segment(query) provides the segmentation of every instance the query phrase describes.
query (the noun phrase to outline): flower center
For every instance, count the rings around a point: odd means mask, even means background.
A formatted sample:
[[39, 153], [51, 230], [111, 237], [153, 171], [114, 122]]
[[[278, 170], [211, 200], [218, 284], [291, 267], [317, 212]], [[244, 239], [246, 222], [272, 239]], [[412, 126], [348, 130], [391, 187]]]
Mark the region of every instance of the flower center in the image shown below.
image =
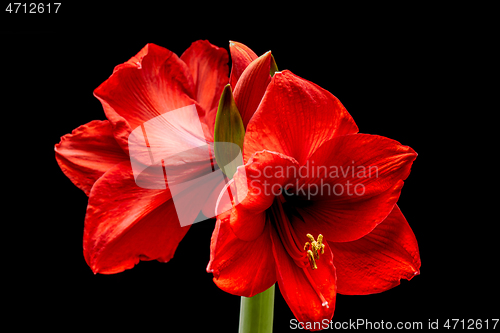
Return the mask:
[[281, 241], [286, 251], [294, 261], [296, 265], [302, 268], [305, 276], [321, 301], [323, 306], [328, 307], [328, 302], [324, 297], [317, 287], [315, 282], [308, 270], [308, 263], [313, 270], [318, 269], [316, 261], [319, 259], [320, 254], [324, 254], [323, 236], [319, 234], [316, 241], [310, 233], [306, 235], [310, 242], [306, 242], [303, 247], [299, 247], [300, 241], [295, 233], [287, 216], [283, 208], [283, 204], [284, 198], [280, 195], [271, 206], [270, 213], [270, 218], [279, 235]]
[[305, 250], [302, 250], [298, 244], [301, 243], [294, 231], [288, 218], [283, 208], [282, 203], [283, 197], [275, 198], [275, 201], [271, 207], [271, 218], [278, 233], [284, 247], [286, 251], [299, 267], [303, 268], [307, 267], [307, 256]]
[[316, 260], [320, 259], [319, 258], [320, 250], [323, 255], [325, 246], [322, 242], [323, 241], [323, 237], [320, 233], [318, 236], [318, 240], [316, 242], [314, 238], [311, 234], [307, 234], [307, 236], [310, 240], [312, 242], [306, 242], [304, 246], [304, 251], [307, 251], [307, 256], [312, 269], [317, 269]]

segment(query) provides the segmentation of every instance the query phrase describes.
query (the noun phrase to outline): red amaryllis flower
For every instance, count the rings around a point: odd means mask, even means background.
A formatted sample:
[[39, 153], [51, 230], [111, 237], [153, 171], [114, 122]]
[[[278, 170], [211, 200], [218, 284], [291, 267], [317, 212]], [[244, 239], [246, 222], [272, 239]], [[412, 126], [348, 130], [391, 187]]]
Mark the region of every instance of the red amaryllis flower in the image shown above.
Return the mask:
[[[111, 76], [95, 90], [94, 94], [102, 103], [107, 120], [90, 122], [77, 128], [70, 134], [63, 136], [60, 143], [55, 146], [56, 158], [62, 170], [71, 181], [89, 196], [84, 228], [83, 248], [85, 260], [94, 272], [109, 274], [131, 268], [141, 260], [156, 260], [167, 262], [173, 255], [180, 241], [188, 231], [189, 226], [181, 227], [175, 209], [170, 189], [149, 189], [138, 186], [135, 181], [129, 156], [128, 138], [131, 132], [155, 117], [180, 108], [195, 105], [197, 115], [184, 115], [178, 119], [187, 133], [193, 124], [202, 124], [204, 136], [196, 139], [213, 143], [213, 129], [219, 98], [224, 86], [228, 81], [228, 56], [226, 50], [215, 46], [206, 41], [196, 41], [180, 57], [165, 48], [149, 43], [134, 57], [115, 68]], [[215, 167], [212, 157], [197, 160], [195, 155], [191, 160], [184, 161], [186, 168]], [[192, 194], [197, 202], [215, 202], [216, 197], [191, 190], [188, 196]], [[154, 128], [148, 133], [150, 140], [160, 139], [164, 133]], [[223, 184], [211, 184], [215, 187], [214, 193], [218, 194]], [[193, 219], [201, 210], [193, 210]], [[188, 147], [192, 142], [187, 139], [184, 144]], [[168, 166], [170, 161], [161, 162]], [[150, 177], [146, 172], [143, 177]]]
[[[420, 261], [417, 243], [412, 231], [396, 204], [416, 153], [410, 148], [390, 139], [375, 135], [359, 134], [356, 124], [338, 99], [322, 88], [287, 71], [274, 74], [257, 109], [249, 121], [244, 139], [243, 152], [245, 165], [239, 167], [231, 183], [232, 208], [219, 215], [211, 241], [211, 258], [206, 270], [213, 273], [215, 283], [222, 289], [233, 294], [250, 297], [269, 288], [277, 281], [281, 292], [297, 319], [302, 322], [320, 322], [333, 316], [336, 294], [367, 294], [380, 292], [398, 285], [401, 278], [410, 279], [420, 271]], [[239, 193], [244, 187], [249, 192]]]

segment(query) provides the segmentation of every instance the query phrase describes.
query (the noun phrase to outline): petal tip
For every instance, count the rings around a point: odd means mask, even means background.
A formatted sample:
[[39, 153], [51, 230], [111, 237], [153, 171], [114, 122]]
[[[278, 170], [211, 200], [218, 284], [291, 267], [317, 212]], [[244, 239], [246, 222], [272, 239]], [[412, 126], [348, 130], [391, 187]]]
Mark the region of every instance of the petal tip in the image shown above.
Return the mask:
[[95, 265], [91, 265], [90, 268], [94, 275], [98, 275], [96, 274], [100, 273], [98, 267]]
[[211, 266], [212, 261], [210, 260], [206, 268], [206, 272], [209, 273], [213, 273], [213, 270]]

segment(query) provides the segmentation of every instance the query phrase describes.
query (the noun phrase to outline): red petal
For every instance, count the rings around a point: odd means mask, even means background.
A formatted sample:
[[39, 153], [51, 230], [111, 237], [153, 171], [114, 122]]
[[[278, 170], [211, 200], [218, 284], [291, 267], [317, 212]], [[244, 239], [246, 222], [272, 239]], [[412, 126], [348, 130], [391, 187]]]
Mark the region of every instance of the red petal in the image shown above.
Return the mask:
[[[189, 68], [179, 57], [169, 50], [154, 44], [148, 44], [134, 57], [125, 63], [116, 67], [112, 75], [94, 91], [94, 95], [102, 102], [107, 117], [112, 123], [114, 127], [124, 130], [127, 126], [119, 122], [125, 120], [128, 125], [128, 132], [155, 117], [168, 111], [174, 110], [188, 105], [195, 104], [195, 89]], [[120, 132], [120, 137], [127, 137], [128, 133]], [[204, 115], [200, 108], [200, 116]]]
[[[219, 218], [226, 219], [230, 219], [230, 225], [233, 231], [240, 239], [248, 241], [252, 240], [261, 235], [265, 224], [265, 219], [263, 213], [266, 209], [270, 207], [276, 195], [281, 194], [281, 188], [289, 181], [289, 177], [285, 177], [287, 169], [291, 167], [297, 168], [298, 164], [294, 159], [276, 152], [266, 151], [261, 151], [254, 154], [244, 167], [239, 167], [237, 172], [234, 176], [233, 181], [237, 186], [238, 191], [234, 191], [231, 186], [232, 195], [236, 196], [235, 202], [237, 203], [229, 214], [225, 214]], [[239, 191], [247, 186], [248, 191], [240, 191]]]
[[[212, 236], [210, 261], [206, 271], [213, 273], [215, 282], [219, 288], [229, 293], [241, 296], [251, 297], [268, 289], [276, 282], [275, 265], [272, 249], [271, 241], [267, 230], [254, 240], [248, 242], [238, 239], [231, 230], [228, 223], [218, 220]], [[266, 227], [269, 228], [269, 222]]]
[[233, 90], [235, 89], [238, 80], [245, 69], [251, 62], [257, 58], [257, 55], [249, 48], [245, 45], [238, 42], [230, 41], [230, 50], [232, 61], [232, 65], [230, 77], [230, 84]]
[[244, 144], [244, 161], [247, 161], [254, 152], [266, 149], [282, 153], [296, 159], [301, 165], [320, 147], [322, 143], [334, 137], [353, 133], [357, 133], [358, 129], [352, 118], [337, 98], [327, 91], [316, 85], [295, 75], [288, 71], [275, 73], [258, 108], [247, 127]]
[[148, 190], [136, 186], [129, 161], [116, 165], [103, 175], [94, 185], [90, 194], [85, 222], [83, 246], [85, 259], [95, 273], [112, 274], [131, 268], [141, 260], [158, 260], [166, 263], [173, 255], [177, 246], [190, 227], [180, 227], [170, 192], [166, 190]]
[[[310, 195], [313, 204], [299, 209], [309, 227], [324, 235], [328, 241], [352, 241], [365, 235], [386, 218], [392, 210], [399, 197], [403, 182], [409, 175], [412, 163], [417, 155], [410, 147], [401, 145], [396, 141], [384, 137], [364, 134], [355, 134], [335, 138], [322, 145], [308, 161], [306, 171], [302, 172], [301, 184], [305, 184], [304, 188], [309, 188], [308, 194], [321, 193], [317, 196]], [[326, 167], [320, 170], [322, 176], [318, 177], [320, 167]]]
[[206, 121], [211, 133], [213, 133], [215, 119], [217, 108], [222, 91], [224, 87], [228, 82], [228, 75], [229, 71], [228, 64], [229, 58], [226, 50], [215, 46], [205, 40], [195, 41], [179, 58], [186, 63], [191, 73], [195, 86], [194, 95], [199, 103], [207, 113]]
[[234, 89], [234, 98], [245, 128], [259, 105], [268, 85], [271, 80], [270, 72], [271, 52], [269, 51], [249, 64], [240, 77]]
[[399, 181], [395, 186], [367, 200], [359, 199], [357, 202], [354, 198], [352, 202], [336, 202], [334, 199], [330, 200], [316, 201], [311, 205], [306, 207], [296, 208], [306, 223], [297, 224], [296, 229], [304, 233], [323, 234], [326, 240], [333, 242], [345, 242], [355, 240], [360, 238], [372, 231], [376, 226], [384, 220], [391, 211], [399, 198], [401, 190], [403, 185], [403, 181]]
[[[336, 272], [332, 260], [332, 253], [327, 242], [324, 242], [325, 246], [324, 252], [317, 261], [317, 269], [313, 270], [309, 265], [305, 269], [298, 266], [285, 250], [277, 233], [273, 227], [270, 231], [277, 270], [277, 277], [280, 291], [298, 321], [303, 322], [322, 322], [325, 318], [329, 322], [333, 316], [335, 306], [336, 292]], [[304, 244], [308, 240], [303, 233], [299, 237], [304, 239]], [[317, 327], [310, 330], [319, 330], [321, 327]], [[322, 305], [326, 299], [328, 304]]]
[[409, 280], [419, 273], [421, 265], [417, 241], [413, 232], [397, 205], [396, 205], [390, 215], [370, 233], [362, 238], [352, 242], [336, 243], [329, 243], [335, 255], [333, 261], [337, 269], [337, 276], [338, 292], [342, 294], [359, 295], [378, 293], [399, 285], [401, 278]]
[[[347, 182], [351, 183], [353, 188], [357, 185], [360, 193], [364, 189], [363, 199], [370, 197], [386, 190], [391, 187], [399, 180], [404, 180], [409, 176], [411, 165], [418, 155], [411, 147], [402, 145], [396, 141], [382, 136], [365, 134], [355, 134], [334, 138], [324, 143], [311, 157], [303, 168], [302, 175], [307, 174], [301, 179], [301, 183], [330, 184], [341, 184], [347, 187]], [[339, 196], [343, 199], [349, 199], [346, 190], [344, 194]], [[325, 199], [320, 195], [317, 199]]]
[[130, 125], [125, 119], [125, 118], [116, 113], [112, 107], [108, 103], [103, 100], [100, 100], [107, 118], [111, 124], [113, 135], [116, 141], [127, 155], [129, 154], [128, 140], [129, 136], [132, 131]]
[[88, 195], [95, 181], [105, 173], [109, 169], [120, 162], [128, 160], [128, 156], [119, 146], [113, 136], [112, 128], [109, 121], [104, 121], [94, 120], [73, 130], [73, 132], [62, 137], [60, 142], [55, 147], [55, 155], [58, 163], [64, 173], [77, 187], [81, 189]]

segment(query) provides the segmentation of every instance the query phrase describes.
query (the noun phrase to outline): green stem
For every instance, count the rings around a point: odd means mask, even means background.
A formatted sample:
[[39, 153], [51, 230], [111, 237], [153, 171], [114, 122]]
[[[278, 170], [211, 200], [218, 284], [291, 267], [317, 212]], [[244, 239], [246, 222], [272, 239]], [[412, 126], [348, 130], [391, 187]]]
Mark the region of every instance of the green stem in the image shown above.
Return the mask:
[[239, 329], [239, 333], [272, 333], [273, 329], [275, 284], [267, 290], [250, 298], [242, 296], [241, 300]]

